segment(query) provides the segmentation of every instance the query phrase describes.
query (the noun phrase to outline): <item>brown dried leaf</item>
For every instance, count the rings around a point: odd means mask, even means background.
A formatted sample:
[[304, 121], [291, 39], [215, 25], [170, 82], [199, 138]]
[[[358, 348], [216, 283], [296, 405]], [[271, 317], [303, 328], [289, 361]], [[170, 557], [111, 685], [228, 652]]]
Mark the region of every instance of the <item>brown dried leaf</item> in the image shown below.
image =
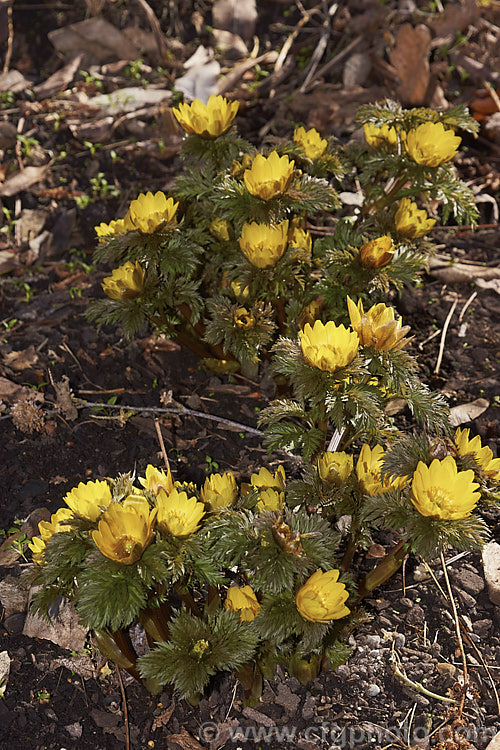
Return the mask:
[[38, 99], [47, 98], [58, 91], [67, 87], [73, 80], [76, 73], [81, 67], [83, 53], [73, 58], [73, 60], [50, 76], [46, 81], [34, 87], [34, 91]]
[[450, 409], [450, 423], [452, 427], [469, 422], [476, 418], [489, 408], [490, 404], [486, 399], [480, 398], [472, 402], [465, 404], [461, 404]]
[[23, 350], [17, 351], [12, 351], [3, 355], [3, 359], [4, 363], [15, 371], [21, 371], [30, 367], [38, 362], [38, 355], [33, 344]]
[[429, 58], [431, 34], [427, 27], [421, 24], [415, 27], [408, 23], [404, 23], [398, 30], [395, 47], [390, 54], [390, 59], [398, 74], [400, 81], [397, 91], [399, 97], [406, 103], [413, 105], [423, 105], [430, 79]]
[[131, 41], [114, 26], [102, 18], [95, 17], [51, 31], [48, 36], [57, 51], [73, 56], [77, 53], [85, 53], [85, 65], [90, 61], [104, 63], [119, 59], [134, 60], [140, 57], [139, 51]]
[[437, 37], [441, 38], [449, 36], [455, 38], [457, 33], [465, 30], [468, 26], [476, 21], [479, 17], [480, 12], [477, 6], [476, 0], [466, 0], [458, 4], [447, 3], [442, 13], [430, 21], [429, 25]]
[[257, 15], [256, 0], [215, 0], [212, 11], [213, 23], [214, 28], [226, 30], [238, 35], [246, 40], [251, 40], [254, 34]]
[[183, 728], [182, 728], [180, 733], [168, 735], [166, 739], [169, 749], [174, 743], [178, 746], [184, 750], [204, 750], [203, 746]]
[[38, 167], [32, 166], [27, 167], [8, 178], [0, 187], [0, 196], [11, 197], [29, 188], [43, 179], [47, 171], [48, 167], [47, 165]]

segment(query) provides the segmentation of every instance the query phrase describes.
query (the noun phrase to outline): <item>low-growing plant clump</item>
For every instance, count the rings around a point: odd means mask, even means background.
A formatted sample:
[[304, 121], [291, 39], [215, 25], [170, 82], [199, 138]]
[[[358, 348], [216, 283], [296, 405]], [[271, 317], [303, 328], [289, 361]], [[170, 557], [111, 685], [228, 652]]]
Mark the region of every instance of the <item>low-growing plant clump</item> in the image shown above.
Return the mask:
[[[210, 474], [202, 487], [173, 480], [171, 472], [149, 465], [143, 478], [127, 475], [78, 485], [30, 544], [35, 565], [31, 576], [40, 587], [33, 604], [45, 616], [59, 595], [73, 602], [83, 623], [93, 631], [100, 650], [154, 692], [169, 684], [195, 704], [216, 674], [234, 670], [250, 703], [259, 700], [263, 678], [271, 679], [278, 663], [304, 682], [348, 660], [348, 636], [364, 618], [362, 599], [396, 572], [409, 552], [430, 560], [448, 548], [476, 550], [489, 538], [480, 507], [499, 501], [500, 461], [465, 429], [452, 434], [446, 402], [419, 380], [417, 360], [406, 351], [409, 329], [388, 304], [388, 292], [412, 281], [433, 248], [427, 236], [439, 218], [429, 215], [429, 202], [440, 206], [441, 220], [475, 221], [473, 196], [450, 164], [460, 144], [457, 128], [475, 132], [476, 126], [461, 107], [438, 113], [427, 109], [405, 110], [391, 102], [362, 108], [357, 117], [366, 141], [343, 146], [313, 130], [296, 129], [292, 141], [260, 154], [232, 130], [238, 105], [214, 96], [207, 103], [182, 104], [173, 112], [188, 135], [182, 148], [186, 169], [176, 181], [172, 195], [145, 193], [132, 201], [125, 216], [97, 227], [98, 259], [116, 266], [102, 284], [106, 298], [92, 302], [87, 317], [100, 323], [119, 322], [130, 336], [146, 322], [198, 354], [206, 366], [220, 372], [240, 371], [258, 378], [258, 364], [267, 359], [281, 393], [260, 415], [268, 447], [300, 453], [301, 469], [290, 479], [281, 465], [274, 474], [264, 467], [239, 484], [232, 473]], [[395, 544], [375, 567], [362, 576], [362, 555], [382, 527], [391, 531]], [[387, 413], [393, 399], [405, 399], [413, 417], [412, 431], [402, 432]], [[128, 634], [135, 622], [143, 626], [151, 650], [138, 657]], [[338, 188], [355, 180], [359, 186], [356, 210], [349, 209]]]

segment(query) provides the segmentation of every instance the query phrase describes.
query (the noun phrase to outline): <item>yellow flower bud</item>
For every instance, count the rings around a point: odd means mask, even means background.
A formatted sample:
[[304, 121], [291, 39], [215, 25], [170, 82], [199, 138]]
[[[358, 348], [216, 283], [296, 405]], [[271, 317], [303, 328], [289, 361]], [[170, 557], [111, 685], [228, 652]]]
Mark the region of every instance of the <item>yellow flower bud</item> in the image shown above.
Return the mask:
[[442, 460], [434, 459], [429, 467], [420, 461], [414, 474], [411, 489], [411, 501], [421, 515], [441, 520], [456, 520], [468, 517], [477, 504], [480, 498], [480, 493], [474, 491], [478, 489], [479, 484], [473, 482], [474, 474], [472, 470], [458, 472], [455, 461], [451, 455]]
[[213, 474], [206, 478], [204, 485], [201, 491], [201, 499], [210, 506], [211, 509], [214, 510], [234, 505], [237, 497], [237, 487], [234, 475], [229, 472], [222, 474]]
[[42, 540], [42, 537], [34, 536], [28, 544], [28, 547], [32, 553], [33, 562], [39, 565], [43, 564], [45, 548], [46, 548], [46, 542]]
[[205, 139], [212, 140], [226, 133], [231, 127], [239, 107], [239, 102], [229, 102], [224, 96], [211, 94], [206, 105], [196, 98], [190, 105], [183, 103], [172, 110], [174, 115], [187, 134], [194, 134]]
[[162, 489], [168, 494], [173, 490], [174, 484], [170, 470], [169, 468], [166, 474], [162, 469], [158, 469], [150, 464], [146, 468], [146, 474], [145, 478], [140, 477], [139, 480], [144, 488], [155, 495]]
[[359, 262], [362, 267], [369, 269], [373, 269], [382, 267], [388, 265], [391, 261], [395, 252], [395, 248], [391, 237], [387, 236], [381, 236], [366, 243], [361, 247], [359, 255]]
[[367, 123], [363, 125], [365, 139], [369, 146], [376, 147], [383, 145], [390, 147], [396, 147], [398, 143], [397, 133], [396, 129], [385, 124], [381, 126], [376, 126], [370, 123]]
[[325, 623], [345, 617], [351, 611], [344, 605], [349, 595], [344, 584], [337, 581], [341, 573], [336, 568], [325, 572], [319, 570], [311, 576], [299, 590], [296, 596], [296, 605], [301, 616], [308, 621]]
[[429, 219], [425, 210], [419, 210], [417, 204], [413, 202], [408, 198], [403, 198], [399, 203], [394, 218], [395, 226], [398, 233], [402, 236], [411, 239], [419, 238], [426, 234], [436, 223], [436, 219]]
[[255, 318], [245, 307], [241, 307], [237, 308], [234, 314], [234, 321], [237, 326], [241, 328], [248, 329], [255, 327]]
[[134, 502], [112, 503], [99, 520], [98, 530], [92, 532], [92, 537], [96, 545], [103, 555], [116, 562], [126, 565], [132, 564], [140, 558], [145, 548], [151, 543], [154, 533], [154, 525], [157, 513], [156, 508], [151, 510], [146, 499], [141, 502], [136, 498]]
[[73, 512], [75, 516], [91, 521], [96, 521], [104, 510], [112, 503], [112, 496], [110, 488], [106, 481], [97, 480], [84, 483], [80, 482], [77, 488], [72, 489], [64, 498], [65, 503]]
[[312, 328], [310, 324], [305, 325], [304, 330], [299, 332], [302, 354], [307, 364], [324, 371], [333, 372], [348, 365], [356, 356], [359, 345], [358, 333], [347, 330], [343, 324], [337, 326], [334, 322], [330, 321], [325, 324], [317, 320]]
[[438, 123], [426, 122], [411, 130], [407, 133], [406, 142], [406, 148], [411, 159], [418, 164], [425, 166], [436, 167], [452, 159], [456, 154], [461, 141], [460, 137], [455, 135], [453, 129], [445, 129], [442, 123]]
[[145, 273], [137, 260], [135, 263], [128, 261], [126, 263], [112, 271], [112, 275], [103, 279], [101, 286], [105, 294], [112, 299], [117, 300], [133, 300], [141, 294], [144, 285]]
[[347, 301], [350, 319], [353, 330], [358, 334], [361, 346], [372, 347], [379, 351], [386, 351], [403, 348], [409, 341], [404, 338], [410, 327], [402, 325], [401, 318], [394, 320], [394, 308], [388, 307], [382, 303], [373, 306], [365, 313], [360, 299], [357, 306], [349, 296]]
[[216, 218], [210, 223], [209, 227], [209, 231], [212, 236], [219, 241], [228, 241], [230, 238], [230, 232], [231, 226], [229, 222], [225, 220], [220, 218]]
[[175, 487], [168, 495], [164, 490], [160, 490], [156, 499], [156, 503], [158, 510], [158, 517], [157, 522], [161, 531], [176, 537], [183, 537], [188, 536], [198, 529], [200, 521], [205, 512], [205, 508], [203, 502], [198, 502], [195, 497], [188, 497], [187, 492], [179, 492]]
[[275, 489], [280, 491], [284, 489], [286, 480], [285, 471], [281, 464], [277, 469], [274, 475], [265, 467], [261, 468], [258, 473], [253, 473], [251, 476], [251, 486], [262, 489]]
[[176, 223], [176, 212], [179, 204], [174, 202], [173, 197], [167, 198], [163, 192], [159, 191], [154, 194], [150, 192], [144, 194], [140, 194], [137, 199], [131, 202], [127, 213], [125, 219], [128, 225], [144, 234], [153, 234], [157, 229], [162, 228], [166, 225], [171, 225]]
[[224, 606], [226, 610], [239, 613], [240, 622], [250, 622], [259, 614], [261, 607], [251, 586], [246, 585], [242, 587], [231, 586], [228, 590]]
[[289, 160], [288, 156], [279, 157], [277, 152], [273, 151], [267, 158], [260, 154], [256, 156], [250, 169], [245, 170], [244, 175], [244, 183], [249, 193], [264, 200], [269, 200], [282, 194], [287, 190], [293, 178], [294, 162]]
[[310, 232], [299, 227], [295, 226], [290, 226], [288, 233], [288, 243], [290, 248], [296, 248], [303, 251], [308, 255], [310, 255], [312, 250], [312, 238]]
[[299, 147], [305, 156], [310, 160], [314, 160], [322, 156], [327, 149], [328, 143], [326, 139], [322, 139], [319, 132], [313, 128], [307, 131], [306, 131], [304, 127], [300, 127], [295, 130], [293, 140]]
[[261, 268], [268, 268], [274, 266], [284, 253], [287, 245], [288, 221], [286, 220], [275, 226], [271, 226], [266, 224], [249, 223], [245, 223], [242, 228], [242, 232], [238, 242], [242, 252], [250, 263], [256, 267]]
[[472, 455], [486, 475], [496, 481], [500, 481], [500, 458], [493, 458], [493, 451], [487, 446], [483, 447], [479, 436], [475, 436], [471, 441], [469, 438], [470, 432], [469, 428], [463, 430], [458, 428], [455, 434], [455, 445], [460, 456]]
[[258, 513], [271, 512], [278, 512], [284, 509], [284, 492], [280, 492], [276, 489], [272, 488], [261, 489], [259, 493], [259, 500], [255, 506]]
[[320, 456], [317, 461], [318, 473], [322, 480], [338, 487], [346, 483], [353, 470], [353, 456], [343, 452], [333, 452], [327, 451]]

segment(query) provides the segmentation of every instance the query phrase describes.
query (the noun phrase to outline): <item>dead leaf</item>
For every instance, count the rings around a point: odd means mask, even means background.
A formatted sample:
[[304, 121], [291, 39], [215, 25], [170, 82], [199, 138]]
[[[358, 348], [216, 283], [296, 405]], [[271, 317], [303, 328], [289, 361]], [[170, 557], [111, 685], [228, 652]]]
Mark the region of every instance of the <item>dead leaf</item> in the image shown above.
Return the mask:
[[372, 544], [367, 551], [367, 556], [376, 559], [385, 557], [386, 553], [386, 548], [379, 544]]
[[214, 51], [201, 45], [200, 45], [195, 52], [184, 64], [184, 68], [187, 69], [187, 74], [175, 80], [175, 88], [181, 91], [187, 99], [191, 100], [198, 99], [206, 104], [211, 94], [217, 94], [217, 81], [220, 71], [220, 64], [214, 58]]
[[62, 68], [57, 71], [44, 82], [34, 87], [34, 92], [39, 99], [48, 98], [58, 91], [67, 87], [72, 82], [75, 75], [82, 65], [83, 54], [80, 54]]
[[14, 146], [15, 146], [17, 138], [17, 130], [15, 126], [11, 123], [7, 121], [2, 121], [0, 124], [0, 149], [5, 150]]
[[450, 423], [452, 427], [469, 422], [475, 419], [488, 409], [490, 405], [489, 401], [483, 398], [479, 398], [472, 402], [455, 406], [450, 409]]
[[415, 27], [406, 22], [399, 27], [396, 40], [396, 45], [390, 54], [390, 61], [397, 71], [400, 82], [397, 91], [400, 98], [406, 103], [413, 105], [421, 105], [424, 101], [430, 79], [429, 57], [431, 38], [431, 33], [427, 27], [421, 24]]
[[443, 256], [435, 256], [428, 259], [429, 273], [432, 277], [437, 278], [445, 283], [467, 282], [476, 281], [479, 279], [489, 280], [500, 279], [500, 268], [490, 267], [475, 264], [453, 263], [450, 258]]
[[5, 181], [0, 187], [0, 196], [11, 197], [29, 188], [43, 179], [48, 169], [48, 165], [40, 166], [41, 167], [30, 166], [14, 174]]
[[18, 372], [31, 367], [38, 361], [38, 355], [33, 344], [22, 351], [12, 351], [2, 355], [4, 363], [13, 370]]
[[153, 732], [160, 727], [162, 727], [167, 725], [175, 709], [175, 703], [172, 699], [172, 704], [167, 708], [163, 710], [160, 714], [154, 717], [152, 728]]
[[4, 250], [0, 251], [0, 274], [9, 273], [20, 266], [19, 260], [15, 252]]
[[166, 738], [166, 742], [170, 745], [170, 743], [174, 743], [178, 745], [183, 750], [204, 750], [203, 746], [183, 728], [182, 728], [180, 733], [168, 735]]
[[172, 97], [171, 91], [163, 89], [146, 89], [139, 87], [126, 87], [115, 91], [109, 94], [101, 95], [92, 98], [89, 102], [90, 105], [99, 107], [102, 110], [110, 114], [114, 114], [124, 112], [132, 112], [143, 107], [154, 106]]
[[370, 56], [365, 52], [358, 52], [360, 53], [355, 53], [348, 58], [343, 69], [343, 83], [345, 88], [353, 88], [357, 86], [363, 86], [369, 76], [372, 66]]
[[245, 40], [251, 40], [254, 34], [257, 16], [256, 0], [215, 0], [212, 10], [213, 25], [215, 29], [222, 29], [238, 35]]
[[479, 17], [479, 11], [476, 0], [467, 0], [458, 4], [446, 3], [443, 12], [433, 18], [428, 24], [438, 39], [434, 40], [433, 46], [441, 46], [443, 42], [443, 38], [450, 37], [454, 39], [458, 32], [464, 31], [468, 26], [476, 21]]
[[56, 394], [57, 405], [61, 410], [67, 420], [75, 420], [78, 416], [78, 411], [71, 399], [71, 391], [69, 385], [69, 379], [67, 375], [63, 375], [61, 381], [51, 381]]
[[213, 34], [215, 41], [216, 47], [225, 53], [226, 58], [239, 59], [248, 55], [248, 50], [246, 44], [240, 36], [229, 31], [221, 29], [214, 29]]
[[26, 79], [18, 70], [11, 70], [0, 75], [0, 91], [10, 91], [14, 93], [21, 93], [32, 86], [31, 82]]
[[0, 698], [4, 698], [10, 672], [10, 668], [11, 660], [9, 655], [7, 651], [2, 651], [0, 654]]
[[42, 230], [43, 229], [48, 217], [48, 212], [43, 209], [23, 209], [16, 225], [16, 238], [20, 243], [25, 244], [39, 235]]
[[500, 294], [500, 278], [497, 278], [489, 280], [480, 279], [476, 279], [475, 283], [480, 288], [496, 292], [498, 294]]
[[[50, 623], [29, 611], [23, 629], [23, 635], [33, 638], [43, 638], [69, 650], [84, 651], [88, 630], [80, 625], [79, 618], [74, 605], [61, 598], [59, 602], [51, 607], [51, 618]], [[34, 594], [40, 587], [32, 587], [30, 591], [30, 600]]]
[[87, 66], [93, 62], [104, 63], [119, 59], [134, 60], [140, 58], [140, 52], [131, 41], [114, 26], [101, 17], [95, 17], [48, 32], [48, 37], [57, 51], [73, 56], [79, 53], [84, 53], [82, 64]]

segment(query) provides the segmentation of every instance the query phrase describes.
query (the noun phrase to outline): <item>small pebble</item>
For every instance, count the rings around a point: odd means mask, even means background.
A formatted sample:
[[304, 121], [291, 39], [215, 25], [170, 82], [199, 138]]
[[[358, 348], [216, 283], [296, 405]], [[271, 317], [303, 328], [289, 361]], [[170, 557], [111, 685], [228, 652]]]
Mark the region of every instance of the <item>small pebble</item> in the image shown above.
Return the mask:
[[371, 649], [378, 649], [380, 645], [381, 639], [379, 635], [368, 635], [366, 638], [366, 645]]
[[379, 686], [375, 684], [372, 684], [367, 687], [366, 694], [371, 698], [375, 697], [380, 694], [381, 690]]

